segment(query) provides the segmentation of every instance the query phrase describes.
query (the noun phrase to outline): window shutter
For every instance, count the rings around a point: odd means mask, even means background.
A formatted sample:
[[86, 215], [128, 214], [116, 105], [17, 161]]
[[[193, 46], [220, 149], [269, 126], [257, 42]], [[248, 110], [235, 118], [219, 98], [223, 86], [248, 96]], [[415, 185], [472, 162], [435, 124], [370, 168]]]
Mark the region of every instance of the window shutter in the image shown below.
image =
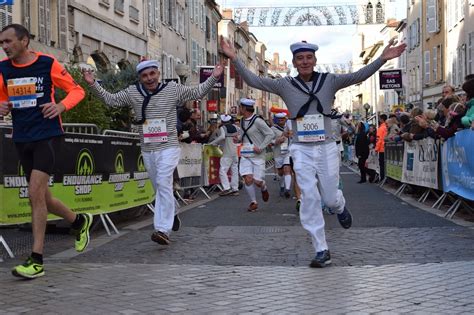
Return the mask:
[[470, 32], [468, 38], [468, 65], [469, 73], [473, 73], [474, 71], [474, 63], [473, 65], [474, 59], [474, 32]]
[[431, 80], [430, 77], [430, 51], [425, 51], [424, 54], [424, 74], [425, 72], [424, 82], [425, 84], [429, 84]]
[[46, 34], [46, 45], [49, 46], [51, 45], [51, 20], [50, 1], [45, 1], [44, 3], [45, 7], [45, 11], [46, 23], [45, 27], [46, 29], [45, 36]]
[[433, 53], [432, 51], [433, 57], [433, 65], [432, 69], [433, 75], [433, 80], [435, 83], [438, 79], [438, 55], [437, 48], [439, 47], [433, 47]]
[[444, 57], [443, 46], [441, 45], [438, 46], [439, 56], [439, 67], [440, 71], [439, 72], [439, 77], [441, 81], [444, 77]]
[[68, 28], [67, 21], [67, 0], [59, 0], [58, 3], [59, 23], [58, 22], [59, 40], [59, 47], [63, 49], [67, 49], [67, 32]]
[[437, 21], [437, 8], [436, 1], [438, 0], [427, 0], [427, 20], [426, 25], [428, 34], [429, 33], [434, 33], [438, 32]]
[[197, 45], [195, 41], [193, 39], [192, 44], [192, 69], [193, 71], [197, 71]]
[[153, 3], [154, 5], [154, 0], [149, 0], [147, 1], [148, 17], [148, 26], [151, 30], [155, 30], [155, 23], [154, 12], [154, 8]]
[[39, 14], [38, 18], [39, 28], [39, 41], [42, 43], [46, 43], [46, 19], [45, 4], [45, 0], [38, 0], [38, 6]]
[[2, 28], [10, 24], [12, 24], [12, 6], [10, 5], [6, 5], [4, 6], [0, 6], [0, 18], [1, 28]]
[[28, 30], [31, 34], [31, 14], [30, 10], [31, 6], [30, 0], [24, 0], [22, 3], [22, 13], [23, 19], [22, 17], [23, 24]]

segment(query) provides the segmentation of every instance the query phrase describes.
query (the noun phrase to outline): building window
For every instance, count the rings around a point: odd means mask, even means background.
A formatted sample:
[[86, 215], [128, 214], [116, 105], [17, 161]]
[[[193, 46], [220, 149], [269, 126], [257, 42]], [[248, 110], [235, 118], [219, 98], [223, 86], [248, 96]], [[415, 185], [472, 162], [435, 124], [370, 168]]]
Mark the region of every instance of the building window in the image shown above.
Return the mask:
[[39, 14], [38, 18], [39, 30], [39, 42], [40, 42], [46, 45], [51, 45], [51, 25], [50, 4], [50, 0], [39, 0], [38, 3]]
[[437, 0], [427, 0], [426, 7], [427, 5], [427, 12], [426, 31], [429, 33], [435, 33], [439, 32], [439, 26], [438, 7]]
[[129, 18], [132, 22], [139, 23], [139, 10], [135, 7], [130, 5], [129, 8]]
[[430, 66], [430, 51], [425, 51], [424, 54], [424, 81], [425, 85], [429, 85], [431, 81], [430, 74], [431, 73]]
[[148, 0], [148, 26], [151, 30], [156, 31], [157, 29], [158, 22], [159, 16], [159, 11], [158, 0]]
[[382, 5], [379, 0], [379, 2], [376, 5], [376, 23], [381, 24], [383, 24], [385, 22], [384, 13]]
[[63, 49], [67, 49], [67, 33], [68, 29], [67, 20], [67, 0], [58, 0], [57, 7], [58, 5], [58, 13], [59, 17], [58, 22], [58, 37], [59, 35], [58, 42], [59, 48]]
[[124, 0], [115, 0], [114, 4], [114, 8], [115, 12], [120, 14], [123, 15], [124, 13]]
[[[22, 2], [22, 22], [24, 27], [31, 33], [31, 1], [29, 0], [25, 0], [23, 1]], [[3, 17], [2, 20], [2, 28], [4, 27], [3, 24]], [[4, 9], [2, 8], [1, 10], [0, 8], [0, 12]]]
[[366, 15], [365, 13], [366, 20], [366, 24], [372, 24], [373, 22], [373, 6], [371, 2], [368, 2], [367, 6], [366, 7]]
[[474, 73], [474, 32], [470, 32], [468, 36], [468, 58], [467, 62], [468, 64], [469, 74], [470, 74]]
[[197, 44], [193, 39], [192, 44], [192, 59], [191, 68], [193, 72], [197, 72], [197, 68], [198, 52], [197, 53], [198, 49]]

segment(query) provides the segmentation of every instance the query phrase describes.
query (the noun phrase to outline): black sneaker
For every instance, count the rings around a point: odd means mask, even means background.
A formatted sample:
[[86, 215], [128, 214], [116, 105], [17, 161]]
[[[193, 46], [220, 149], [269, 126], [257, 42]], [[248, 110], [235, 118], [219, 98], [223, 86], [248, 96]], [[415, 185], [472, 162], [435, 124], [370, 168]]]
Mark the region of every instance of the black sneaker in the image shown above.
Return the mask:
[[310, 266], [310, 267], [315, 268], [323, 268], [331, 264], [331, 259], [329, 250], [326, 250], [318, 252], [317, 253], [314, 259], [311, 261]]
[[301, 201], [299, 198], [296, 203], [296, 211], [299, 212], [300, 210]]
[[174, 219], [172, 227], [172, 231], [177, 231], [179, 230], [181, 225], [181, 221], [177, 213], [174, 217]]
[[284, 192], [284, 197], [287, 199], [289, 199], [291, 196], [290, 190], [286, 190], [286, 188]]
[[352, 223], [352, 216], [348, 209], [345, 207], [344, 206], [344, 211], [341, 213], [336, 215], [339, 221], [339, 222], [344, 229], [348, 229], [351, 227]]

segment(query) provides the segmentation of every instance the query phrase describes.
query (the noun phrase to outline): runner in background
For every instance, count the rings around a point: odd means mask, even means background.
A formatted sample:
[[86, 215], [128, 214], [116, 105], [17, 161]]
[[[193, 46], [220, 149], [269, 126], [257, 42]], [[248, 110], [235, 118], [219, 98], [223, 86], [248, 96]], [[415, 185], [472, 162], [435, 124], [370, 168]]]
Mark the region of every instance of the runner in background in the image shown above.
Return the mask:
[[247, 210], [250, 212], [254, 212], [258, 210], [258, 204], [256, 199], [255, 186], [260, 188], [263, 202], [268, 202], [269, 195], [265, 181], [265, 149], [272, 141], [274, 137], [273, 132], [264, 119], [254, 113], [255, 100], [244, 98], [240, 100], [240, 112], [242, 116], [241, 123], [241, 138], [242, 146], [240, 152], [241, 156], [239, 168], [241, 176], [243, 176], [246, 190], [251, 202]]
[[275, 167], [277, 171], [278, 178], [280, 185], [280, 196], [289, 199], [291, 196], [291, 187], [292, 179], [290, 162], [289, 149], [289, 140], [284, 131], [287, 119], [287, 113], [281, 112], [275, 114], [276, 123], [271, 127], [275, 137], [272, 143], [273, 145], [273, 151], [274, 155]]
[[[237, 145], [235, 139], [238, 135], [237, 127], [233, 124], [232, 117], [224, 114], [220, 116], [222, 124], [219, 129], [219, 133], [216, 139], [209, 143], [212, 145], [219, 145], [222, 147], [223, 155], [220, 159], [219, 179], [224, 190], [219, 193], [220, 196], [226, 196], [230, 195], [235, 196], [239, 195], [239, 182]], [[229, 182], [227, 174], [230, 168], [231, 172], [231, 182]]]

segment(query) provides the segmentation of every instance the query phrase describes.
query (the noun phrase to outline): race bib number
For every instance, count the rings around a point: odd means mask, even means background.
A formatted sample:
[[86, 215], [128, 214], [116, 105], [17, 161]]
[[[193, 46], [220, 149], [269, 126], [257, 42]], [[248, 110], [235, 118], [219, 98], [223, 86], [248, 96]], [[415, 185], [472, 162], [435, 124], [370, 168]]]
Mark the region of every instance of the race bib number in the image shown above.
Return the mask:
[[315, 114], [311, 115], [307, 115], [301, 118], [297, 119], [297, 138], [299, 142], [317, 142], [324, 141], [325, 139], [324, 119], [323, 115], [319, 114]]
[[168, 141], [168, 134], [166, 124], [166, 119], [147, 119], [143, 125], [143, 129], [144, 143], [162, 143]]
[[8, 92], [9, 100], [13, 105], [11, 106], [15, 109], [20, 109], [34, 107], [37, 105], [36, 85], [35, 78], [31, 77], [23, 78], [9, 79], [7, 82], [7, 88]]
[[254, 149], [254, 145], [249, 143], [244, 143], [241, 148], [240, 152], [242, 157], [254, 157], [255, 155]]

